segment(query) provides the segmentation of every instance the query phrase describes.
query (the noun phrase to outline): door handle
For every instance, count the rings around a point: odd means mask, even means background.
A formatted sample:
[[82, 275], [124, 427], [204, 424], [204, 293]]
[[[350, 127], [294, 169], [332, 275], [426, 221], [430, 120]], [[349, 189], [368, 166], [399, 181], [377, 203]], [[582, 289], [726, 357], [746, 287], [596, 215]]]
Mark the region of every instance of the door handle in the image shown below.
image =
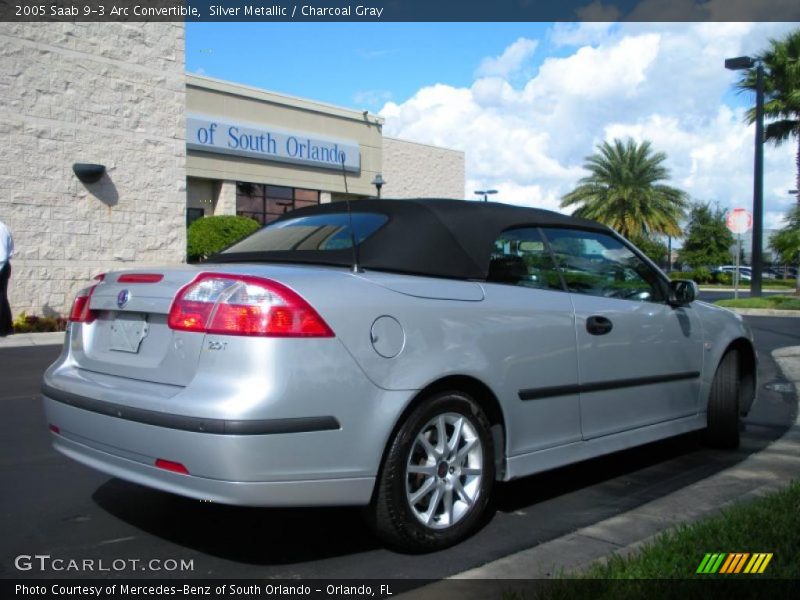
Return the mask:
[[613, 323], [608, 318], [601, 316], [590, 316], [586, 322], [586, 329], [589, 334], [594, 335], [603, 335], [609, 333], [613, 328]]

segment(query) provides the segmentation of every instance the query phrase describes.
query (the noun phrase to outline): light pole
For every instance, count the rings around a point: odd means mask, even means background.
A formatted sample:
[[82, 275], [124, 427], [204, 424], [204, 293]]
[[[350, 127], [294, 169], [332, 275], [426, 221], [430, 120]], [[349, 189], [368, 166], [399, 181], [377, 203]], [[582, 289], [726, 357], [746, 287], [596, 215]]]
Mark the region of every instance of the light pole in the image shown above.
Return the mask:
[[498, 194], [498, 191], [494, 189], [490, 189], [488, 190], [478, 190], [474, 191], [474, 194], [483, 196], [483, 201], [486, 202], [488, 201], [488, 195]]
[[672, 240], [671, 236], [668, 236], [668, 248], [667, 267], [667, 271], [668, 273], [672, 271]]
[[[795, 275], [796, 283], [795, 294], [800, 296], [800, 269], [799, 267], [796, 276]], [[800, 189], [793, 189], [788, 191], [788, 193], [795, 196], [797, 200], [797, 205], [800, 206]], [[787, 271], [786, 267], [784, 265], [784, 277], [786, 277]]]
[[763, 132], [764, 112], [764, 71], [762, 62], [758, 59], [747, 56], [725, 59], [725, 68], [731, 70], [744, 70], [756, 67], [756, 109], [755, 132], [754, 175], [753, 210], [753, 222], [751, 260], [751, 297], [761, 296], [763, 263], [762, 254], [763, 224], [763, 150], [764, 136]]
[[377, 199], [381, 199], [381, 189], [386, 182], [383, 178], [381, 173], [377, 173], [371, 183], [376, 187], [377, 193]]

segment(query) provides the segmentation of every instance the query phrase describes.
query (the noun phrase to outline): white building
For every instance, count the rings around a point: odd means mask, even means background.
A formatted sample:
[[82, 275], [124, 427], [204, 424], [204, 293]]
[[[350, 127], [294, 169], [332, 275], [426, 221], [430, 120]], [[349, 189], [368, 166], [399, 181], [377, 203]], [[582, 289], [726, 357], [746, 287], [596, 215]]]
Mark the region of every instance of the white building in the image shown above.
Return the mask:
[[[376, 195], [375, 176], [384, 178], [383, 197], [426, 196], [464, 198], [464, 153], [382, 137], [383, 118], [374, 115], [185, 73], [183, 23], [1, 23], [0, 28], [0, 133], [5, 141], [0, 152], [0, 217], [13, 232], [17, 253], [12, 263], [10, 298], [14, 314], [66, 314], [76, 291], [95, 275], [108, 270], [185, 261], [187, 220], [213, 214], [247, 214], [265, 222], [295, 207], [345, 198], [345, 185], [340, 159], [344, 156], [348, 197], [355, 199]], [[103, 165], [96, 182], [78, 180], [75, 164]]]

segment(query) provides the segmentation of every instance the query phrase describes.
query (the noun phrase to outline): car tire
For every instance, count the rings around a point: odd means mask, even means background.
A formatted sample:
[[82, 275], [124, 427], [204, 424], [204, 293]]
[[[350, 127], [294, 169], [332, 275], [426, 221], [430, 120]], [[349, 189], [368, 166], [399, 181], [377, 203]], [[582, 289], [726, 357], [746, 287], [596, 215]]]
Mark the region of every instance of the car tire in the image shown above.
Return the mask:
[[741, 385], [739, 373], [739, 356], [737, 350], [729, 350], [723, 357], [719, 364], [712, 383], [708, 401], [707, 414], [707, 427], [704, 433], [704, 441], [712, 447], [730, 449], [738, 448], [740, 441], [740, 399]]
[[488, 419], [478, 404], [467, 394], [451, 391], [433, 395], [412, 411], [396, 432], [386, 452], [369, 513], [371, 523], [378, 536], [389, 546], [405, 552], [429, 552], [453, 545], [470, 535], [480, 524], [488, 502], [495, 475], [493, 440]]

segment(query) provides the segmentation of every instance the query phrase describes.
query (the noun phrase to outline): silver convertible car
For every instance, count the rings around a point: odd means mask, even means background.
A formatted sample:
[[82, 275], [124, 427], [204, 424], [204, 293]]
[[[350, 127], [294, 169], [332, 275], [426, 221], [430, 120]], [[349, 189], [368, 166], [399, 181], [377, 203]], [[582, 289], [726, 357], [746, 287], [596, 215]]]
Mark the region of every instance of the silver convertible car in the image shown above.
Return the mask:
[[54, 447], [67, 456], [110, 475], [169, 492], [216, 503], [270, 507], [364, 505], [374, 528], [387, 545], [409, 551], [431, 551], [456, 543], [480, 526], [494, 484], [698, 429], [714, 446], [735, 447], [739, 443], [740, 417], [749, 411], [755, 395], [756, 357], [749, 329], [737, 314], [695, 300], [696, 286], [691, 281], [672, 281], [625, 239], [598, 223], [546, 211], [491, 203], [444, 200], [362, 200], [351, 204], [337, 203], [293, 211], [202, 264], [105, 273], [76, 297], [63, 353], [44, 375], [42, 391]]

